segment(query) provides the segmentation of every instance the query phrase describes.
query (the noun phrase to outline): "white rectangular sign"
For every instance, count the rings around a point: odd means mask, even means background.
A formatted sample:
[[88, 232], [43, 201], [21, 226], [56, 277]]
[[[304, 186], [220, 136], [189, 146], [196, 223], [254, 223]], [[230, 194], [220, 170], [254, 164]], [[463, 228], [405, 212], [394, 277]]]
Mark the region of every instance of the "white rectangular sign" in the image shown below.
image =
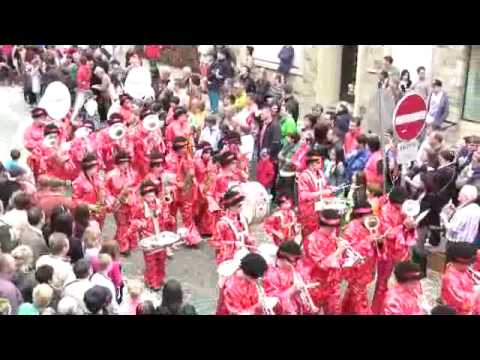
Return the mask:
[[413, 140], [409, 142], [401, 142], [397, 145], [398, 155], [398, 163], [403, 164], [407, 164], [416, 159], [418, 151], [419, 145], [418, 141], [417, 140]]

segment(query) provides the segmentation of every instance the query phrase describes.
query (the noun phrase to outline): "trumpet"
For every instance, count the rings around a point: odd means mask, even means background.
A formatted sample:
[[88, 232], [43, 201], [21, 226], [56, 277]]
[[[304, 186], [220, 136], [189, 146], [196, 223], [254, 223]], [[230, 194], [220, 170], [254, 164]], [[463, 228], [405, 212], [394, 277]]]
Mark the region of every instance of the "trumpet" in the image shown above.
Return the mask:
[[344, 244], [345, 248], [343, 254], [345, 254], [347, 258], [347, 262], [345, 260], [344, 267], [350, 267], [357, 264], [365, 262], [366, 258], [353, 248], [350, 243], [346, 240], [342, 238], [338, 238], [338, 243], [340, 243]]
[[319, 310], [314, 303], [308, 290], [310, 288], [319, 285], [319, 283], [309, 284], [310, 285], [305, 284], [305, 283], [300, 275], [294, 268], [293, 265], [291, 265], [293, 273], [293, 278], [294, 284], [299, 290], [300, 288], [300, 297], [303, 303], [308, 305], [312, 313], [317, 313], [320, 311]]
[[480, 284], [480, 272], [475, 271], [472, 267], [468, 267], [468, 271], [472, 277], [472, 278], [474, 282], [475, 286], [479, 286]]
[[48, 148], [52, 148], [56, 146], [57, 144], [57, 135], [55, 134], [49, 134], [44, 138], [43, 143], [44, 147]]
[[272, 299], [271, 297], [269, 298], [266, 296], [263, 285], [263, 280], [259, 278], [256, 283], [257, 289], [259, 296], [260, 303], [262, 307], [263, 311], [265, 315], [276, 315], [274, 311], [273, 310], [273, 304], [269, 304], [267, 300]]
[[168, 191], [168, 192], [165, 193], [164, 198], [164, 202], [167, 204], [171, 204], [173, 202], [173, 198], [172, 193]]
[[[373, 236], [378, 237], [378, 232], [380, 224], [379, 218], [376, 216], [372, 215], [367, 217], [366, 217], [364, 221], [364, 226], [366, 227], [370, 234], [370, 236]], [[378, 256], [380, 253], [380, 249], [378, 239], [375, 239], [374, 241], [377, 254]], [[382, 236], [382, 238], [386, 236], [389, 231]]]

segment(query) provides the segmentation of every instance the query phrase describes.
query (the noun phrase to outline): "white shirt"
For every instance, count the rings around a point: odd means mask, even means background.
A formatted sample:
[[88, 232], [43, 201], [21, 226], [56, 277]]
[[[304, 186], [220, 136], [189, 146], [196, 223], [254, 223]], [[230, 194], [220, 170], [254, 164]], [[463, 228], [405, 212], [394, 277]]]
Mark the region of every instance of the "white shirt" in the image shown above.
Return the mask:
[[50, 265], [54, 271], [53, 275], [52, 284], [55, 288], [60, 289], [64, 287], [64, 285], [75, 280], [76, 278], [71, 265], [68, 261], [60, 257], [50, 254], [41, 256], [37, 261], [36, 265], [36, 269], [44, 265]]
[[110, 306], [115, 314], [118, 313], [118, 304], [116, 300], [116, 292], [115, 287], [113, 283], [109, 277], [103, 273], [97, 272], [91, 276], [90, 281], [93, 287], [94, 286], [96, 285], [105, 287], [109, 289], [112, 295], [112, 300]]
[[77, 279], [71, 282], [66, 284], [64, 288], [63, 297], [70, 297], [76, 300], [79, 305], [84, 312], [88, 312], [84, 302], [84, 296], [86, 291], [90, 289], [93, 285], [88, 278], [86, 279]]
[[454, 242], [464, 242], [473, 243], [478, 233], [480, 218], [480, 207], [477, 203], [472, 203], [459, 208], [455, 213], [447, 225], [447, 240]]
[[246, 135], [241, 136], [241, 140], [240, 151], [243, 155], [246, 155], [249, 161], [251, 160], [253, 155], [255, 142], [254, 137], [250, 134]]
[[213, 126], [212, 128], [205, 126], [202, 130], [200, 135], [199, 142], [203, 141], [207, 141], [212, 147], [215, 152], [218, 148], [218, 144], [220, 140], [220, 136], [221, 136], [219, 128], [217, 126]]
[[8, 211], [3, 215], [2, 220], [6, 223], [11, 226], [14, 232], [15, 239], [18, 239], [22, 228], [25, 228], [29, 226], [28, 218], [26, 210], [21, 210], [13, 209]]

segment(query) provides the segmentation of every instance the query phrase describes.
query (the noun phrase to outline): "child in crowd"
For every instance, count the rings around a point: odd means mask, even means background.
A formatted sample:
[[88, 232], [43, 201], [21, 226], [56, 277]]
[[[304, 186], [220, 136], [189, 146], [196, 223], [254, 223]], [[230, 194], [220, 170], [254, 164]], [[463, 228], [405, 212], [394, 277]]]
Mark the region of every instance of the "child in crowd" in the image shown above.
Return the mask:
[[137, 280], [132, 280], [127, 282], [128, 297], [124, 300], [120, 306], [119, 311], [119, 315], [136, 315], [137, 308], [141, 302], [141, 296], [144, 290], [144, 286], [142, 282]]
[[275, 179], [275, 169], [274, 164], [269, 155], [268, 149], [262, 149], [260, 153], [260, 158], [257, 164], [256, 175], [257, 181], [261, 183], [265, 187], [270, 195]]
[[[109, 271], [108, 272], [108, 276], [112, 281], [115, 287], [116, 292], [117, 296], [117, 300], [120, 304], [122, 297], [123, 290], [124, 282], [123, 284], [122, 267], [120, 262], [118, 259], [119, 255], [119, 251], [117, 242], [113, 240], [104, 242], [100, 250], [99, 254], [106, 254], [110, 255], [112, 259], [112, 263]], [[92, 258], [92, 263], [91, 261], [93, 271], [96, 272], [99, 270], [98, 258]]]
[[102, 246], [101, 232], [96, 228], [89, 226], [85, 231], [82, 238], [82, 242], [84, 246], [85, 259], [92, 264], [93, 261], [98, 257], [100, 250]]

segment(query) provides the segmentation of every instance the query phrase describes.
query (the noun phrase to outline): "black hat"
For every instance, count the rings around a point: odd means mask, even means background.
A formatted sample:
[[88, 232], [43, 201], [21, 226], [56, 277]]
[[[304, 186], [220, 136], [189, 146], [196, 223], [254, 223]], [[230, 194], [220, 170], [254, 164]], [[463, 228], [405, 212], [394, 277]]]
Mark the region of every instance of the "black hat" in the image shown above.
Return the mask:
[[120, 105], [123, 105], [125, 101], [129, 100], [131, 101], [134, 99], [128, 94], [121, 94], [119, 97]]
[[336, 209], [330, 208], [326, 208], [328, 209], [323, 209], [320, 213], [320, 223], [325, 226], [331, 226], [335, 227], [340, 225], [342, 216], [340, 212]]
[[278, 249], [277, 253], [277, 257], [282, 258], [284, 258], [288, 256], [293, 256], [297, 257], [302, 255], [301, 246], [294, 241], [290, 240], [291, 241], [286, 241], [281, 244]]
[[173, 150], [175, 150], [175, 151], [186, 147], [188, 144], [188, 139], [184, 137], [176, 137], [173, 142]]
[[438, 305], [431, 309], [431, 315], [457, 315], [457, 314], [456, 310], [451, 307], [447, 305], [445, 305], [441, 304], [443, 305]]
[[46, 110], [42, 108], [38, 107], [37, 107], [32, 110], [31, 115], [33, 119], [45, 116], [48, 116], [48, 114]]
[[125, 120], [123, 116], [119, 113], [112, 113], [109, 117], [107, 123], [109, 124], [107, 125], [112, 125], [116, 123], [123, 123]]
[[243, 202], [245, 198], [241, 193], [235, 190], [231, 189], [229, 189], [223, 196], [221, 200], [221, 205], [225, 208], [229, 208], [237, 205]]
[[263, 276], [266, 271], [268, 267], [266, 260], [259, 254], [255, 253], [250, 253], [242, 258], [240, 266], [241, 270], [248, 276], [254, 279], [257, 279]]
[[395, 277], [398, 283], [405, 283], [411, 281], [419, 280], [424, 276], [419, 265], [410, 261], [405, 261], [397, 264], [394, 271]]
[[47, 136], [51, 134], [58, 134], [60, 133], [60, 129], [55, 124], [51, 123], [49, 124], [47, 124], [44, 128], [44, 136]]
[[216, 159], [221, 166], [224, 167], [225, 167], [233, 163], [237, 158], [235, 154], [229, 151], [227, 151], [220, 154], [216, 157]]
[[184, 107], [180, 106], [177, 106], [174, 113], [174, 119], [178, 119], [180, 116], [188, 113], [186, 109]]
[[150, 115], [154, 115], [155, 113], [151, 110], [147, 108], [145, 109], [143, 109], [140, 113], [140, 120], [142, 120], [146, 118], [146, 117]]
[[87, 153], [82, 160], [81, 165], [82, 169], [85, 171], [89, 169], [98, 165], [97, 156], [93, 153]]
[[231, 131], [227, 133], [223, 139], [223, 142], [226, 144], [235, 144], [240, 145], [241, 143], [241, 135], [238, 133], [234, 131]]
[[85, 120], [83, 123], [83, 127], [85, 127], [91, 129], [93, 131], [95, 131], [95, 125], [93, 121], [89, 120]]
[[307, 164], [314, 163], [315, 163], [322, 160], [322, 153], [318, 150], [311, 150], [306, 153]]
[[142, 182], [140, 186], [140, 192], [141, 196], [144, 196], [149, 193], [153, 192], [156, 194], [158, 194], [158, 189], [156, 185], [150, 180], [146, 180]]
[[154, 152], [150, 154], [149, 153], [150, 163], [150, 167], [154, 167], [159, 164], [164, 164], [165, 162], [165, 157], [162, 153], [158, 152]]
[[289, 203], [293, 204], [293, 198], [290, 196], [286, 194], [279, 194], [276, 198], [276, 202], [279, 206], [280, 205], [286, 202], [291, 202]]
[[395, 185], [392, 189], [389, 194], [389, 198], [391, 202], [398, 204], [403, 204], [403, 203], [408, 197], [408, 193], [406, 189], [402, 186]]
[[199, 143], [197, 147], [198, 150], [202, 150], [202, 154], [208, 153], [212, 153], [213, 152], [213, 148], [210, 143], [206, 141], [203, 141]]
[[115, 164], [118, 164], [127, 162], [131, 162], [131, 156], [128, 151], [124, 150], [121, 150], [117, 152], [115, 156]]
[[371, 205], [367, 199], [361, 199], [361, 200], [355, 203], [353, 209], [353, 211], [354, 215], [359, 216], [367, 215], [372, 214], [373, 210]]
[[448, 262], [455, 262], [465, 264], [470, 264], [476, 261], [476, 250], [475, 246], [469, 243], [463, 242], [453, 242], [448, 244], [446, 251], [447, 259]]

